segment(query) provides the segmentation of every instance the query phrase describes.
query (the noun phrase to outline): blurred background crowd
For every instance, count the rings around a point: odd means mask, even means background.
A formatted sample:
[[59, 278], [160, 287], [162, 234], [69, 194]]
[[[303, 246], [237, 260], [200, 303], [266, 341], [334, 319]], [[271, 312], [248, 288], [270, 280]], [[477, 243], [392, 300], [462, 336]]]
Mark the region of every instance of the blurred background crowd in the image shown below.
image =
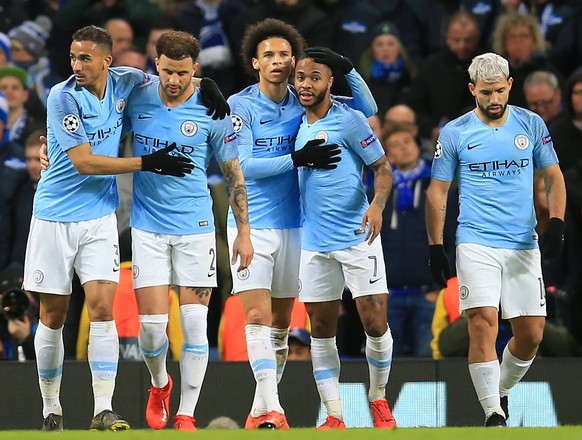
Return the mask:
[[[33, 338], [38, 319], [38, 302], [33, 293], [20, 291], [26, 243], [36, 185], [40, 178], [39, 137], [46, 132], [46, 98], [51, 87], [70, 76], [69, 49], [72, 32], [91, 23], [105, 28], [112, 34], [114, 66], [133, 66], [154, 74], [155, 44], [160, 35], [169, 30], [184, 30], [196, 36], [201, 44], [199, 75], [215, 79], [226, 98], [256, 81], [243, 71], [239, 52], [245, 26], [271, 16], [296, 26], [309, 46], [326, 46], [349, 58], [366, 80], [379, 106], [378, 114], [369, 119], [393, 166], [394, 187], [384, 213], [382, 236], [390, 292], [388, 318], [394, 339], [394, 356], [442, 357], [466, 356], [468, 348], [467, 322], [458, 313], [458, 285], [454, 276], [443, 291], [431, 281], [424, 217], [425, 190], [430, 179], [430, 163], [441, 126], [474, 107], [474, 100], [468, 90], [468, 66], [475, 55], [492, 50], [508, 59], [513, 82], [509, 103], [536, 111], [548, 125], [566, 182], [568, 194], [564, 251], [560, 260], [543, 263], [548, 309], [547, 323], [540, 356], [582, 356], [582, 308], [582, 42], [582, 0], [76, 0], [0, 0], [0, 288], [2, 307], [0, 315], [0, 359], [34, 359]], [[218, 166], [209, 168], [209, 184], [214, 201], [219, 259], [219, 284], [212, 296], [209, 314], [209, 339], [214, 359], [246, 360], [243, 313], [238, 298], [230, 296], [231, 286], [225, 231], [227, 201]], [[121, 204], [118, 211], [120, 242], [124, 261], [114, 312], [120, 338], [120, 359], [140, 360], [137, 344], [138, 318], [131, 280], [131, 248], [128, 224], [131, 201], [131, 174], [118, 177]], [[84, 294], [77, 280], [64, 330], [66, 359], [86, 359], [88, 320], [83, 308]], [[343, 358], [363, 358], [364, 334], [351, 295], [344, 295], [337, 346]], [[309, 324], [304, 307], [298, 303], [293, 314], [291, 339], [301, 359], [308, 358]], [[451, 188], [444, 242], [454, 262], [456, 188]], [[548, 211], [542, 179], [535, 179], [537, 231], [542, 234], [547, 225]], [[178, 314], [171, 312], [168, 331], [176, 360], [182, 339]], [[332, 93], [350, 94], [344, 78], [336, 78]], [[500, 321], [499, 347], [511, 337], [510, 328]], [[120, 155], [132, 155], [131, 138], [121, 145]], [[175, 292], [169, 291], [169, 301], [178, 307]], [[372, 188], [371, 174], [362, 176]]]

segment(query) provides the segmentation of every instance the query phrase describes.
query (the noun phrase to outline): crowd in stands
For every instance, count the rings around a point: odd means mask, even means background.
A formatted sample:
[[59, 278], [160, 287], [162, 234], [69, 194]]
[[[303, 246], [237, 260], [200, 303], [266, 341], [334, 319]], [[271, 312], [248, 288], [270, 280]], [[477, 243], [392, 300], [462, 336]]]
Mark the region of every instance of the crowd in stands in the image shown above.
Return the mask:
[[[385, 209], [382, 236], [390, 293], [387, 316], [394, 336], [394, 356], [421, 356], [438, 358], [465, 355], [468, 345], [467, 328], [458, 312], [458, 285], [453, 277], [446, 289], [440, 290], [430, 278], [424, 213], [425, 195], [435, 143], [442, 126], [474, 107], [474, 99], [469, 92], [467, 68], [474, 56], [491, 50], [508, 59], [513, 83], [509, 103], [537, 112], [547, 124], [568, 187], [565, 244], [561, 260], [543, 265], [549, 320], [541, 356], [582, 356], [582, 321], [574, 318], [582, 312], [582, 41], [582, 0], [75, 0], [21, 0], [0, 9], [0, 287], [4, 293], [19, 288], [15, 280], [21, 277], [34, 193], [41, 174], [38, 156], [39, 138], [46, 134], [46, 98], [51, 87], [70, 76], [69, 48], [73, 31], [92, 23], [106, 28], [112, 36], [114, 65], [128, 65], [154, 74], [155, 43], [168, 30], [185, 30], [200, 40], [199, 75], [214, 78], [227, 98], [255, 81], [242, 68], [240, 49], [245, 26], [268, 17], [278, 18], [297, 27], [309, 46], [326, 46], [350, 59], [367, 82], [377, 102], [379, 113], [370, 120], [393, 166], [394, 188]], [[229, 354], [232, 347], [245, 347], [239, 305], [231, 294], [225, 231], [227, 201], [218, 175], [209, 171], [209, 183], [213, 188], [219, 248], [219, 287], [214, 291], [209, 318], [209, 341], [217, 350], [216, 359], [246, 360], [246, 353]], [[35, 354], [27, 345], [36, 324], [35, 298], [28, 294], [30, 310], [16, 323], [8, 314], [0, 314], [0, 359], [31, 359]], [[64, 337], [66, 357], [82, 359], [86, 356], [86, 323], [83, 317], [83, 290], [76, 285]], [[338, 346], [341, 355], [361, 358], [364, 335], [352, 301], [346, 294], [339, 321]], [[123, 320], [122, 359], [137, 359], [137, 310], [134, 302], [116, 307], [118, 324]], [[444, 244], [453, 262], [457, 189], [451, 188]], [[120, 177], [120, 236], [126, 233], [132, 179]], [[132, 301], [131, 270], [122, 265], [122, 281], [119, 286], [118, 301]], [[302, 308], [292, 322], [298, 342], [307, 341], [308, 321]], [[536, 197], [537, 230], [541, 235], [549, 218], [543, 197]], [[334, 81], [333, 93], [350, 94], [342, 75]], [[171, 344], [180, 344], [181, 338], [170, 318]], [[131, 141], [120, 150], [127, 156]], [[175, 301], [175, 292], [169, 291], [169, 302]], [[369, 174], [365, 174], [366, 183], [371, 186]]]

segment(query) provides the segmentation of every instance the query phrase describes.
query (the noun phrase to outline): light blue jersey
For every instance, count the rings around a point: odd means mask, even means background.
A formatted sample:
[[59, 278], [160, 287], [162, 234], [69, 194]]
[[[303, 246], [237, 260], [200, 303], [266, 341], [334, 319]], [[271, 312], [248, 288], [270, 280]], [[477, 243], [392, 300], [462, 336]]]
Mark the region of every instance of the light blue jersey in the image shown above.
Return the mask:
[[383, 148], [370, 127], [367, 119], [362, 113], [334, 100], [332, 106], [324, 118], [310, 125], [304, 115], [297, 139], [297, 146], [303, 146], [311, 139], [325, 139], [325, 143], [339, 145], [341, 159], [336, 169], [328, 170], [311, 169], [306, 167], [299, 168], [299, 183], [301, 195], [301, 205], [304, 216], [302, 246], [303, 250], [324, 252], [345, 249], [361, 243], [365, 237], [365, 231], [361, 230], [362, 219], [369, 206], [364, 188], [362, 176], [364, 164], [369, 165], [375, 162], [385, 154]]
[[[231, 108], [233, 125], [237, 134], [236, 142], [247, 187], [250, 225], [254, 229], [262, 229], [269, 228], [278, 229], [297, 228], [301, 226], [301, 219], [297, 173], [290, 155], [294, 150], [298, 130], [304, 111], [297, 98], [295, 89], [289, 85], [287, 94], [281, 103], [275, 103], [264, 95], [255, 84], [230, 97], [228, 101]], [[377, 111], [377, 107], [364, 79], [353, 69], [346, 77], [353, 92], [354, 98], [336, 98], [371, 116]], [[230, 227], [236, 226], [234, 217], [230, 209], [228, 221]]]
[[551, 137], [545, 124], [539, 115], [516, 106], [507, 106], [508, 117], [502, 127], [490, 127], [479, 119], [473, 110], [446, 125], [439, 136], [432, 168], [432, 177], [442, 181], [451, 181], [457, 176], [460, 190], [460, 203], [459, 225], [457, 231], [457, 243], [474, 243], [497, 248], [522, 249], [537, 249], [537, 235], [534, 229], [536, 224], [533, 200], [533, 180], [535, 168], [544, 168], [558, 163]]
[[202, 234], [214, 231], [214, 223], [211, 198], [207, 183], [206, 171], [213, 152], [218, 162], [225, 162], [238, 158], [238, 152], [234, 141], [236, 137], [230, 118], [215, 121], [206, 115], [207, 109], [202, 102], [199, 89], [183, 104], [175, 108], [164, 106], [159, 94], [159, 79], [155, 78], [152, 82], [136, 88], [130, 96], [128, 103], [127, 114], [134, 132], [134, 155], [139, 156], [153, 153], [176, 141], [177, 147], [171, 154], [184, 156], [191, 159], [194, 167], [191, 173], [182, 178], [145, 172], [134, 172], [133, 203], [130, 222], [131, 226], [148, 232], [178, 235]]
[[67, 150], [86, 143], [90, 143], [93, 154], [117, 157], [122, 129], [123, 113], [128, 98], [134, 86], [150, 81], [151, 77], [136, 69], [127, 67], [119, 67], [109, 69], [104, 99], [100, 100], [84, 88], [78, 86], [73, 76], [53, 87], [48, 95], [47, 133], [48, 155], [50, 167], [43, 172], [35, 194], [33, 211], [36, 218], [47, 221], [76, 222], [99, 218], [115, 211], [118, 201], [115, 177], [110, 175], [80, 175], [67, 155]]

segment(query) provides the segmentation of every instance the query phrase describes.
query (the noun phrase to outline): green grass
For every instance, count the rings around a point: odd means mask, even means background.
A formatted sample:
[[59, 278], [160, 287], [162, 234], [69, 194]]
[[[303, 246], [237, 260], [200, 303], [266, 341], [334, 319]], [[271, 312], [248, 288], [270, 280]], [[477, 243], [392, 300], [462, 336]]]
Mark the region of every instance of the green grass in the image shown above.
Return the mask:
[[48, 440], [84, 440], [93, 436], [116, 436], [116, 439], [131, 440], [175, 440], [189, 438], [199, 440], [308, 440], [342, 440], [346, 439], [385, 440], [502, 440], [530, 440], [534, 439], [567, 440], [582, 439], [582, 426], [568, 426], [555, 428], [510, 428], [504, 429], [490, 428], [405, 428], [392, 431], [373, 429], [355, 429], [327, 431], [319, 431], [307, 428], [297, 428], [286, 431], [267, 431], [221, 430], [201, 430], [194, 434], [167, 430], [158, 431], [144, 430], [133, 430], [124, 432], [108, 433], [94, 433], [86, 431], [66, 431], [54, 434], [37, 431], [0, 431], [1, 440], [33, 440], [37, 439]]

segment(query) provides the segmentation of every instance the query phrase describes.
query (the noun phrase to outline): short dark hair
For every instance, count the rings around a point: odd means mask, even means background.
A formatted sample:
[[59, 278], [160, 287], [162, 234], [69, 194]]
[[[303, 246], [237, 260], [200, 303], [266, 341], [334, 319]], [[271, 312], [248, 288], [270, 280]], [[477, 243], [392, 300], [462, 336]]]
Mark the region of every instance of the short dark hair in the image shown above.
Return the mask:
[[173, 60], [181, 60], [190, 57], [194, 63], [196, 61], [200, 51], [200, 45], [197, 39], [189, 33], [181, 31], [170, 31], [161, 35], [156, 44], [156, 51], [158, 58], [164, 55]]
[[281, 38], [289, 42], [291, 46], [293, 56], [298, 59], [303, 53], [306, 44], [303, 38], [295, 27], [280, 20], [268, 18], [246, 28], [242, 43], [241, 53], [245, 70], [253, 76], [258, 75], [252, 65], [252, 59], [257, 57], [257, 52], [258, 46], [261, 42], [270, 38]]
[[82, 28], [76, 31], [73, 35], [72, 40], [75, 41], [91, 41], [95, 43], [101, 47], [107, 54], [111, 54], [113, 44], [111, 36], [108, 31], [103, 28], [94, 25], [90, 25]]

